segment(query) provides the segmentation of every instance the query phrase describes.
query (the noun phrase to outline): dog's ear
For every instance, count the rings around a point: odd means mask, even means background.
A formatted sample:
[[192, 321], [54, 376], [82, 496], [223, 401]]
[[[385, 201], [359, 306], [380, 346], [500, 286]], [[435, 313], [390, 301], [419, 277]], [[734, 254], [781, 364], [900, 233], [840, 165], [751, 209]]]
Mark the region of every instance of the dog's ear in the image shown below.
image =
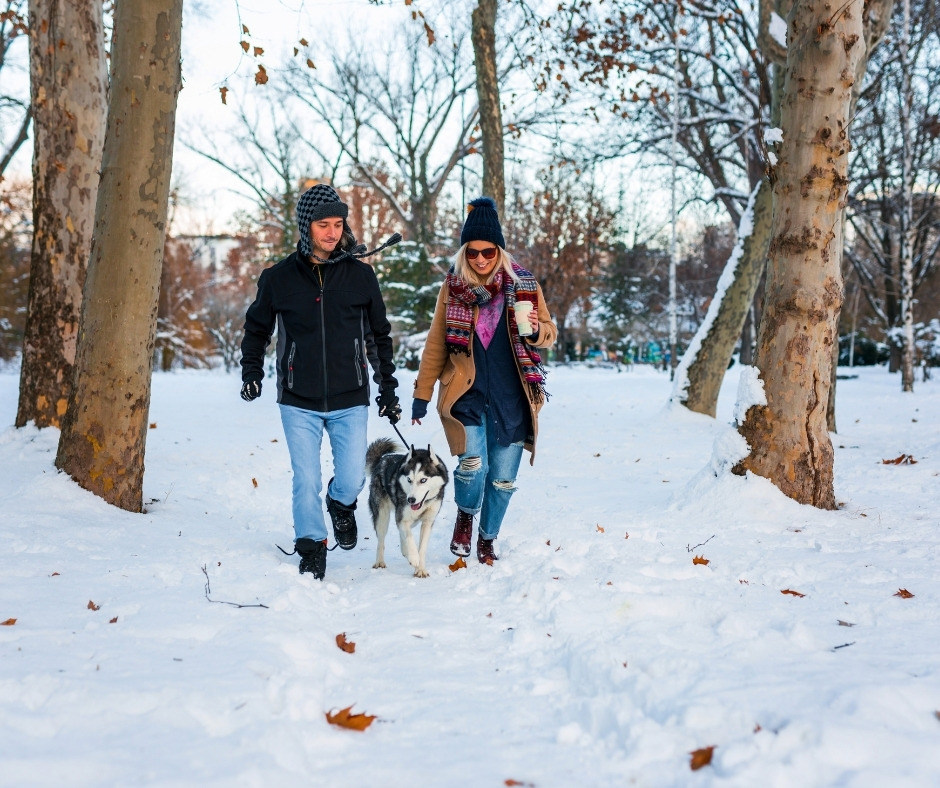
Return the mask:
[[405, 458], [405, 462], [409, 461], [411, 459], [414, 452], [414, 446], [410, 444], [409, 450]]
[[429, 444], [428, 447], [428, 451], [430, 458], [431, 462], [436, 465], [442, 465], [441, 461], [438, 458]]

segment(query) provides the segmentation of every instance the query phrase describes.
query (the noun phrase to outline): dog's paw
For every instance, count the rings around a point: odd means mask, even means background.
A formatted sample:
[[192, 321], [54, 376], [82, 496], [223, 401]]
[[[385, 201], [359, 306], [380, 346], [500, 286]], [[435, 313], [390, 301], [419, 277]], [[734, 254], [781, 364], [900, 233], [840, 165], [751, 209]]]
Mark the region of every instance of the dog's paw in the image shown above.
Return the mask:
[[420, 568], [416, 568], [414, 574], [415, 577], [424, 578], [430, 577], [430, 573], [426, 569]]
[[373, 566], [374, 569], [385, 569], [386, 565], [384, 561], [377, 561]]

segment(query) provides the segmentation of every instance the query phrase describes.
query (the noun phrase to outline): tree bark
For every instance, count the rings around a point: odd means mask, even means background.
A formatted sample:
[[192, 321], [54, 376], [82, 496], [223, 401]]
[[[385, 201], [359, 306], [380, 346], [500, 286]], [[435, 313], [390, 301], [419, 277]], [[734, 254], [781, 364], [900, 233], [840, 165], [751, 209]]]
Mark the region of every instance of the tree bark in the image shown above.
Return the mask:
[[62, 428], [55, 466], [70, 474], [81, 487], [128, 511], [142, 511], [142, 488], [158, 295], [167, 216], [177, 97], [180, 86], [180, 53], [182, 0], [125, 0], [116, 4], [111, 61], [113, 78], [100, 186], [95, 215], [95, 239], [89, 265], [82, 312], [73, 389]]
[[[864, 51], [856, 66], [855, 81], [852, 90], [849, 117], [854, 118], [869, 60], [873, 52], [883, 39], [889, 25], [895, 0], [868, 0], [863, 7], [862, 16]], [[838, 336], [837, 336], [832, 369], [827, 411], [827, 424], [830, 432], [836, 432], [836, 398], [838, 359]], [[843, 207], [842, 214], [843, 238], [847, 212]]]
[[768, 180], [764, 179], [760, 183], [738, 230], [738, 241], [718, 284], [728, 282], [727, 286], [718, 292], [699, 330], [693, 338], [676, 374], [676, 400], [694, 412], [715, 416], [718, 394], [736, 343], [739, 338], [765, 266], [772, 225], [772, 188]]
[[738, 474], [750, 471], [767, 478], [792, 499], [824, 509], [836, 508], [833, 486], [833, 451], [826, 422], [833, 352], [843, 294], [841, 271], [843, 211], [846, 196], [849, 116], [858, 60], [864, 53], [861, 4], [849, 3], [835, 8], [826, 0], [797, 0], [789, 17], [787, 68], [781, 112], [783, 136], [774, 194], [775, 203], [765, 307], [761, 323], [757, 363], [768, 404], [751, 406], [739, 430], [750, 446], [748, 455], [734, 468]]
[[58, 426], [65, 412], [71, 386], [84, 281], [91, 244], [106, 117], [107, 85], [102, 0], [77, 3], [66, 0], [32, 0], [30, 7], [30, 60], [31, 108], [34, 129], [33, 182], [33, 225], [27, 317], [25, 329], [16, 427], [31, 421], [38, 427]]
[[479, 0], [472, 14], [472, 41], [475, 61], [476, 81], [479, 109], [479, 120], [482, 138], [483, 156], [483, 192], [495, 200], [500, 216], [504, 215], [505, 191], [503, 128], [496, 58], [495, 28], [497, 12], [497, 0]]

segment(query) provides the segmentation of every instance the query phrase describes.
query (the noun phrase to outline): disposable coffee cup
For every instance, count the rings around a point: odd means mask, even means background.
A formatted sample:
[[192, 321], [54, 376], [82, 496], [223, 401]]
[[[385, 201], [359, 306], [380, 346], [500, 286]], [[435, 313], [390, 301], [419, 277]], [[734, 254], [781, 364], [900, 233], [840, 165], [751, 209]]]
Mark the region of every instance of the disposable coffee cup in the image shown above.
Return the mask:
[[515, 303], [514, 307], [516, 320], [518, 328], [519, 334], [523, 336], [532, 335], [533, 329], [529, 321], [528, 315], [532, 309], [532, 304], [528, 301], [520, 300]]

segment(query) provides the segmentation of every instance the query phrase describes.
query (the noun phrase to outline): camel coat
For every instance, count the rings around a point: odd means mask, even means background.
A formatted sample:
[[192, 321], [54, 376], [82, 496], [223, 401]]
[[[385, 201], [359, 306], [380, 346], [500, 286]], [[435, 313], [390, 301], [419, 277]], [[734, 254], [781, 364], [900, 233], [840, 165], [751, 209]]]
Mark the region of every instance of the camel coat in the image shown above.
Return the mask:
[[[445, 343], [446, 330], [445, 313], [449, 290], [446, 281], [442, 286], [414, 385], [414, 397], [431, 402], [435, 383], [439, 383], [437, 407], [452, 456], [458, 456], [466, 450], [466, 433], [463, 424], [451, 414], [451, 409], [458, 399], [472, 387], [476, 373], [473, 357], [473, 343], [471, 338], [470, 356], [448, 353]], [[537, 286], [539, 330], [536, 341], [530, 344], [538, 348], [547, 348], [554, 344], [557, 337], [557, 329], [545, 304], [541, 288]], [[534, 464], [535, 446], [538, 429], [538, 414], [544, 402], [534, 402], [517, 363], [517, 370], [529, 403], [532, 428], [532, 435], [525, 441], [525, 448], [531, 453], [530, 464]], [[478, 307], [473, 307], [474, 325], [478, 315]]]

